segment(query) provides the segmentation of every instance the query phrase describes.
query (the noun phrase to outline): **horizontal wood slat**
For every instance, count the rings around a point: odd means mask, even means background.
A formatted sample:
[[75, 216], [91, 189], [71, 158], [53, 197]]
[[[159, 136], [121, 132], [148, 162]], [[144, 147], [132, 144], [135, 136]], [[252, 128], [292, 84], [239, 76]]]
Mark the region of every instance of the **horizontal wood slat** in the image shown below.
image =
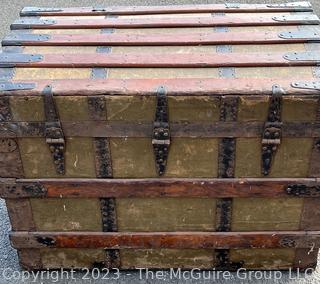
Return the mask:
[[270, 231], [266, 232], [178, 232], [171, 232], [163, 233], [156, 232], [152, 233], [116, 232], [13, 232], [9, 235], [14, 248], [41, 248], [45, 247], [56, 248], [104, 248], [111, 249], [132, 248], [136, 249], [141, 248], [145, 249], [166, 248], [177, 248], [182, 249], [186, 248], [197, 249], [201, 248], [212, 249], [247, 248], [318, 248], [320, 245], [320, 231], [310, 231], [306, 232], [290, 231]]
[[[264, 127], [264, 122], [223, 122], [201, 123], [185, 123], [170, 123], [171, 137], [209, 138], [210, 137], [220, 138], [227, 137], [234, 137], [255, 138], [260, 137]], [[135, 123], [117, 122], [95, 121], [88, 121], [70, 122], [66, 121], [61, 123], [64, 133], [68, 137], [120, 137], [125, 138], [130, 137], [139, 138], [152, 138], [153, 123]], [[18, 137], [45, 137], [45, 122], [0, 122], [0, 135], [5, 138]], [[282, 137], [303, 138], [320, 137], [320, 122], [284, 122], [282, 125]]]
[[[316, 53], [299, 53], [302, 55], [315, 55], [309, 60], [304, 59], [300, 60], [289, 60], [285, 58], [285, 53], [274, 52], [272, 53], [230, 53], [208, 54], [203, 53], [183, 54], [129, 54], [105, 54], [101, 53], [95, 54], [46, 54], [38, 61], [23, 61], [23, 56], [21, 61], [17, 58], [18, 54], [8, 54], [5, 61], [0, 59], [0, 65], [8, 65], [16, 67], [73, 67], [77, 68], [106, 67], [165, 67], [172, 68], [185, 67], [189, 68], [196, 67], [236, 67], [289, 66], [314, 66], [320, 63], [320, 52], [318, 57]], [[29, 53], [25, 56], [31, 56]]]
[[21, 16], [50, 15], [58, 16], [73, 15], [97, 15], [120, 14], [126, 15], [147, 14], [159, 14], [182, 13], [224, 12], [277, 12], [306, 11], [313, 11], [310, 2], [303, 1], [301, 2], [290, 3], [279, 5], [255, 4], [240, 4], [236, 6], [224, 4], [184, 5], [156, 6], [139, 6], [123, 7], [119, 6], [97, 7], [52, 8], [48, 8], [26, 7], [20, 12]]
[[1, 45], [6, 46], [10, 45], [41, 46], [70, 46], [89, 45], [116, 46], [127, 45], [131, 46], [136, 45], [142, 45], [146, 46], [153, 45], [167, 46], [182, 45], [192, 45], [231, 44], [253, 44], [258, 43], [262, 44], [293, 43], [304, 43], [312, 41], [319, 41], [320, 35], [317, 37], [309, 38], [309, 36], [301, 35], [301, 37], [283, 38], [276, 32], [235, 32], [219, 33], [215, 32], [209, 33], [199, 33], [191, 32], [189, 33], [163, 34], [149, 34], [145, 35], [141, 34], [89, 34], [83, 35], [79, 34], [69, 35], [56, 34], [48, 35], [26, 34], [12, 34], [4, 38]]
[[24, 96], [29, 95], [41, 95], [45, 86], [52, 85], [53, 94], [57, 94], [67, 96], [75, 96], [108, 95], [112, 96], [121, 94], [142, 96], [155, 95], [159, 86], [165, 86], [168, 96], [188, 95], [192, 96], [199, 95], [217, 96], [224, 95], [272, 95], [272, 85], [279, 85], [284, 91], [286, 95], [294, 95], [304, 97], [305, 94], [319, 96], [319, 90], [313, 89], [303, 89], [291, 87], [294, 82], [304, 81], [307, 83], [320, 82], [312, 77], [306, 78], [300, 78], [282, 79], [274, 78], [251, 78], [247, 79], [243, 78], [189, 78], [169, 79], [165, 78], [159, 79], [120, 79], [72, 80], [28, 80], [11, 81], [14, 83], [30, 83], [35, 84], [33, 88], [22, 90], [0, 91], [0, 94], [11, 96], [12, 95], [20, 95]]
[[309, 178], [305, 179], [256, 179], [252, 178], [242, 179], [171, 179], [160, 179], [44, 179], [18, 180], [14, 185], [11, 183], [0, 182], [0, 196], [4, 198], [26, 198], [30, 197], [39, 198], [118, 198], [138, 197], [140, 198], [157, 197], [204, 197], [208, 198], [259, 197], [269, 197], [276, 198], [293, 196], [298, 198], [305, 197], [313, 197], [306, 195], [301, 196], [289, 195], [287, 190], [290, 185], [296, 184], [308, 186], [320, 186], [320, 180], [313, 179]]
[[249, 15], [245, 14], [241, 16], [236, 16], [231, 14], [229, 15], [214, 17], [194, 17], [194, 16], [179, 18], [175, 18], [174, 15], [170, 18], [167, 16], [163, 18], [149, 18], [143, 19], [139, 18], [127, 19], [116, 18], [96, 19], [85, 19], [69, 20], [63, 19], [47, 20], [23, 18], [16, 21], [11, 25], [11, 29], [68, 29], [72, 28], [76, 29], [117, 28], [130, 28], [181, 27], [204, 27], [227, 26], [251, 26], [296, 25], [303, 24], [310, 25], [319, 24], [319, 18], [315, 15], [304, 14], [290, 15], [279, 14], [274, 16], [268, 15]]

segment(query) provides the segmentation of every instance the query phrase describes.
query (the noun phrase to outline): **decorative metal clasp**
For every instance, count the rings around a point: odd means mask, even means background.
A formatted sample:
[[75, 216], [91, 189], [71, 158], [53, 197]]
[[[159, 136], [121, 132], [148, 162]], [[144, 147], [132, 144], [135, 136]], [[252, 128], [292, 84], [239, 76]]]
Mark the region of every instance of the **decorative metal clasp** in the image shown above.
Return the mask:
[[262, 174], [266, 176], [270, 173], [273, 157], [281, 143], [281, 135], [282, 129], [281, 114], [282, 96], [284, 92], [278, 85], [274, 85], [272, 89], [272, 95], [270, 104], [269, 109], [267, 122], [265, 124], [262, 136]]
[[65, 149], [65, 143], [64, 134], [61, 126], [61, 122], [59, 120], [54, 101], [52, 91], [52, 86], [46, 86], [43, 92], [44, 96], [44, 105], [46, 121], [45, 126], [45, 133], [46, 141], [52, 154], [53, 159], [55, 167], [57, 173], [63, 175], [65, 172], [65, 159], [64, 155]]
[[154, 151], [156, 166], [157, 171], [159, 176], [163, 175], [165, 171], [168, 156], [169, 148], [171, 142], [170, 137], [170, 131], [168, 115], [168, 104], [165, 87], [161, 86], [157, 92], [157, 104], [156, 109], [155, 120], [153, 126], [153, 134], [152, 143]]

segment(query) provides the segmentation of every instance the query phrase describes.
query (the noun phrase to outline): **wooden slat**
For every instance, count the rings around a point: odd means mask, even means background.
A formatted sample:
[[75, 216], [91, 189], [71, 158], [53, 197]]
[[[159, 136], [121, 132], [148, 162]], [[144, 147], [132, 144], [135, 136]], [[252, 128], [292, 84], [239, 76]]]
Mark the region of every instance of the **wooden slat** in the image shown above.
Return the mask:
[[18, 54], [8, 54], [5, 61], [0, 60], [0, 64], [8, 64], [17, 67], [34, 67], [49, 68], [53, 67], [57, 68], [61, 67], [87, 68], [96, 67], [164, 67], [169, 68], [220, 67], [256, 67], [295, 66], [314, 66], [320, 63], [317, 59], [289, 61], [284, 56], [287, 54], [276, 52], [271, 53], [216, 53], [208, 54], [202, 53], [180, 54], [143, 54], [139, 53], [135, 54], [102, 54], [45, 54], [41, 60], [37, 61], [30, 61], [23, 62], [15, 59]]
[[[221, 138], [225, 137], [244, 138], [255, 138], [260, 137], [264, 124], [263, 122], [250, 121], [248, 122], [233, 122], [193, 123], [176, 123], [172, 122], [170, 126], [172, 137], [207, 138]], [[142, 138], [152, 138], [152, 123], [138, 123], [140, 124], [121, 122], [85, 121], [75, 122], [66, 121], [61, 123], [64, 133], [67, 137], [110, 137], [125, 138], [129, 137]], [[0, 133], [2, 138], [9, 138], [13, 135], [18, 137], [45, 137], [45, 126], [44, 122], [0, 122]], [[282, 137], [303, 138], [319, 137], [320, 133], [320, 122], [284, 122], [282, 125]]]
[[[43, 35], [38, 39], [34, 38], [38, 35], [18, 34], [12, 34], [4, 38], [2, 42], [3, 46], [14, 45], [37, 46], [57, 46], [100, 45], [102, 46], [141, 45], [147, 46], [152, 45], [159, 45], [163, 46], [172, 45], [192, 45], [229, 44], [253, 44], [258, 43], [262, 44], [293, 43], [305, 43], [313, 40], [306, 38], [281, 38], [277, 32], [261, 32], [249, 33], [245, 32], [211, 33], [193, 33], [159, 34], [150, 34], [146, 35], [142, 34], [94, 34], [80, 35], [82, 34], [68, 35], [53, 34], [51, 35]], [[313, 41], [320, 39], [316, 38]]]
[[46, 11], [42, 8], [32, 7], [27, 7], [22, 10], [20, 14], [23, 16], [30, 15], [32, 16], [37, 15], [52, 15], [56, 16], [75, 15], [98, 15], [121, 14], [125, 15], [154, 14], [186, 13], [220, 12], [238, 13], [239, 11], [244, 12], [273, 12], [312, 11], [312, 8], [310, 2], [302, 1], [304, 2], [289, 3], [285, 6], [276, 6], [265, 4], [239, 4], [239, 8], [225, 5], [226, 4], [219, 4], [187, 5], [154, 6], [133, 6], [129, 7], [111, 6], [101, 8], [87, 7], [59, 8], [56, 10], [50, 11], [50, 9]]
[[320, 246], [320, 231], [299, 232], [297, 231], [270, 231], [266, 232], [178, 232], [152, 232], [148, 233], [122, 232], [11, 232], [10, 237], [13, 247], [18, 248], [39, 248], [43, 247], [58, 248], [104, 248], [113, 249], [130, 248], [135, 249], [142, 248], [146, 249], [165, 248], [177, 248], [181, 249], [188, 248], [197, 249], [201, 248], [210, 249], [241, 248], [284, 248], [288, 247], [301, 248], [309, 248], [313, 246], [317, 248]]
[[14, 199], [16, 200], [8, 199], [6, 200], [6, 204], [8, 212], [9, 217], [11, 222], [12, 230], [17, 231], [31, 231], [36, 229], [36, 227], [33, 218], [31, 205], [29, 199], [23, 198], [21, 199]]
[[244, 179], [171, 179], [163, 178], [161, 179], [39, 179], [17, 180], [16, 188], [12, 189], [12, 183], [7, 184], [5, 181], [0, 184], [0, 196], [4, 198], [18, 198], [37, 197], [58, 198], [62, 197], [67, 198], [114, 198], [137, 197], [141, 198], [152, 197], [204, 197], [208, 198], [257, 197], [271, 197], [276, 198], [292, 196], [285, 191], [289, 185], [296, 184], [320, 186], [320, 181], [315, 179], [275, 179], [271, 178], [267, 179], [256, 179], [252, 178]]
[[78, 80], [73, 79], [67, 80], [22, 80], [11, 82], [30, 83], [35, 83], [35, 87], [29, 90], [5, 91], [1, 91], [0, 94], [7, 95], [20, 95], [24, 96], [29, 95], [41, 95], [43, 88], [47, 85], [52, 85], [53, 93], [66, 96], [81, 96], [102, 95], [106, 94], [111, 95], [117, 95], [122, 94], [143, 96], [152, 95], [156, 95], [156, 91], [160, 85], [165, 85], [168, 96], [183, 95], [206, 95], [210, 96], [231, 95], [237, 94], [240, 95], [272, 95], [272, 85], [279, 84], [286, 93], [286, 95], [294, 95], [303, 98], [308, 94], [318, 96], [320, 90], [302, 90], [297, 88], [293, 88], [291, 84], [298, 81], [305, 81], [309, 83], [315, 81], [313, 77], [307, 78], [302, 78], [280, 79], [276, 78], [240, 78], [236, 79], [218, 78], [190, 78], [186, 79], [182, 78], [178, 79], [130, 79], [124, 80], [120, 79]]
[[220, 17], [196, 17], [192, 16], [179, 18], [174, 16], [161, 18], [149, 18], [143, 19], [139, 18], [127, 19], [116, 18], [96, 19], [85, 19], [69, 20], [65, 19], [47, 20], [38, 20], [23, 18], [16, 21], [11, 25], [11, 29], [68, 29], [72, 28], [77, 29], [115, 28], [153, 28], [157, 27], [161, 28], [170, 27], [204, 27], [227, 26], [246, 26], [299, 25], [305, 24], [310, 25], [319, 24], [319, 18], [315, 15], [306, 14], [289, 15], [279, 14], [274, 16], [268, 15], [250, 15], [236, 16], [231, 14]]

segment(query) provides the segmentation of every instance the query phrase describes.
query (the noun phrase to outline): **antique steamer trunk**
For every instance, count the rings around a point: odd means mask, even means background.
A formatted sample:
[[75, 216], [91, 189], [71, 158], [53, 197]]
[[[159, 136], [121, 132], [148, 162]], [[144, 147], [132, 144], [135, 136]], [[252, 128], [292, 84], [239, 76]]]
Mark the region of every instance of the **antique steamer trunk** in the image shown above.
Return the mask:
[[11, 34], [4, 38], [0, 55], [0, 162], [0, 196], [5, 198], [12, 226], [11, 243], [18, 251], [22, 267], [27, 269], [99, 267], [117, 267], [123, 269], [139, 267], [168, 268], [172, 267], [234, 270], [240, 267], [251, 269], [303, 269], [315, 267], [320, 243], [320, 71], [320, 23], [309, 2], [279, 4], [221, 4], [190, 6], [58, 8], [24, 8], [19, 19], [11, 25]]

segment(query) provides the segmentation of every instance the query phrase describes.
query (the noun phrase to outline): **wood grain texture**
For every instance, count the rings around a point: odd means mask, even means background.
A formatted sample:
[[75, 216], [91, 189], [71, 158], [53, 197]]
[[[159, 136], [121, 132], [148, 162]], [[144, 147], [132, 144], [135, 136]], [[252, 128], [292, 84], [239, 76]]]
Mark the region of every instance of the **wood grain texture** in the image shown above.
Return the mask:
[[314, 66], [318, 63], [316, 59], [304, 60], [294, 60], [290, 61], [284, 58], [286, 53], [281, 52], [265, 53], [261, 52], [259, 53], [214, 53], [210, 54], [198, 53], [190, 53], [180, 54], [172, 53], [162, 54], [161, 57], [157, 54], [144, 53], [131, 53], [124, 56], [121, 54], [103, 53], [93, 54], [85, 54], [81, 55], [77, 54], [44, 54], [41, 61], [20, 62], [12, 58], [11, 64], [16, 67], [60, 68], [66, 68], [70, 67], [77, 68], [104, 67], [152, 67], [156, 68], [163, 67], [169, 68], [216, 67], [255, 67], [266, 66], [270, 67], [279, 66]]
[[164, 233], [154, 232], [149, 233], [115, 232], [110, 233], [102, 232], [11, 232], [10, 237], [13, 247], [18, 248], [42, 248], [46, 247], [55, 248], [106, 248], [110, 249], [133, 248], [142, 248], [146, 249], [153, 248], [191, 248], [195, 249], [200, 248], [216, 249], [239, 248], [303, 248], [320, 247], [320, 231], [314, 231], [303, 232], [295, 231], [285, 231], [281, 232], [273, 231], [269, 232], [179, 232], [168, 232]]
[[127, 95], [143, 96], [156, 95], [156, 91], [159, 85], [166, 85], [167, 96], [191, 96], [206, 95], [215, 97], [222, 95], [226, 95], [235, 96], [233, 94], [254, 96], [261, 95], [272, 95], [272, 87], [275, 83], [281, 85], [287, 95], [294, 95], [298, 98], [305, 98], [305, 95], [313, 95], [317, 98], [318, 90], [303, 90], [303, 97], [300, 89], [294, 88], [290, 85], [296, 81], [301, 81], [314, 82], [311, 72], [309, 77], [300, 77], [283, 79], [269, 78], [252, 78], [248, 79], [244, 78], [231, 79], [221, 78], [190, 78], [186, 79], [182, 78], [175, 79], [173, 78], [143, 79], [130, 79], [124, 80], [120, 79], [94, 80], [66, 80], [41, 80], [37, 79], [31, 80], [17, 80], [16, 82], [27, 83], [36, 83], [35, 89], [29, 90], [0, 92], [2, 95], [17, 96], [24, 96], [28, 95], [35, 96], [39, 96], [46, 85], [52, 85], [54, 94], [60, 94], [64, 96], [86, 96], [106, 94], [113, 96], [126, 94]]
[[32, 46], [60, 46], [99, 45], [103, 46], [142, 45], [161, 45], [165, 46], [172, 45], [193, 45], [228, 44], [274, 44], [281, 43], [285, 44], [294, 43], [305, 43], [311, 40], [307, 38], [290, 38], [284, 39], [279, 37], [279, 33], [271, 32], [259, 33], [230, 32], [226, 33], [210, 33], [168, 34], [159, 35], [155, 34], [148, 35], [132, 34], [127, 35], [123, 34], [93, 34], [83, 35], [79, 34], [71, 35], [60, 35], [58, 34], [46, 35], [46, 39], [40, 40], [27, 39], [19, 34], [7, 36], [3, 40], [2, 45], [5, 46], [13, 45]]
[[[152, 123], [135, 123], [113, 122], [109, 123], [104, 121], [80, 121], [76, 122], [70, 121], [66, 121], [61, 123], [68, 140], [76, 146], [82, 144], [87, 150], [93, 146], [89, 138], [94, 137], [125, 138], [151, 138], [152, 130]], [[256, 138], [260, 137], [263, 127], [263, 122], [236, 122], [190, 123], [171, 123], [171, 136], [174, 138], [220, 138], [226, 137], [243, 138]], [[42, 140], [45, 134], [44, 122], [7, 122], [0, 123], [0, 133], [3, 138], [10, 138], [15, 136], [24, 140], [26, 148], [21, 150], [22, 156], [24, 152], [23, 150], [36, 145], [28, 145], [31, 138], [43, 149]], [[282, 136], [289, 139], [285, 141], [295, 140], [291, 138], [299, 138], [306, 145], [307, 149], [303, 149], [299, 152], [308, 152], [312, 147], [312, 138], [320, 136], [320, 122], [283, 122]], [[86, 152], [89, 159], [91, 165], [91, 152]], [[294, 150], [293, 146], [289, 144], [289, 147]], [[74, 151], [79, 151], [79, 149], [71, 149]], [[32, 148], [30, 148], [30, 153], [32, 153]], [[78, 168], [79, 172], [83, 169]], [[38, 137], [38, 141], [34, 140]], [[299, 144], [297, 139], [295, 142]], [[36, 148], [33, 148], [34, 153]], [[44, 153], [48, 151], [44, 150]]]
[[[77, 15], [81, 16], [88, 15], [105, 15], [112, 14], [116, 15], [120, 14], [125, 15], [156, 14], [187, 13], [221, 12], [238, 13], [239, 11], [244, 12], [274, 12], [307, 11], [313, 11], [310, 2], [302, 2], [300, 7], [276, 7], [270, 7], [266, 4], [240, 4], [238, 8], [228, 7], [223, 4], [213, 4], [191, 5], [181, 5], [159, 6], [125, 6], [127, 7], [117, 6], [106, 7], [102, 9], [94, 9], [91, 7], [84, 7], [62, 8], [55, 11], [36, 11], [31, 15], [51, 15], [49, 16]], [[21, 12], [22, 16], [30, 15], [30, 8], [26, 7]]]
[[128, 19], [124, 18], [87, 19], [66, 19], [56, 18], [54, 23], [47, 23], [40, 20], [38, 21], [28, 21], [28, 18], [17, 19], [10, 27], [14, 30], [23, 28], [40, 29], [80, 29], [115, 28], [131, 28], [164, 27], [168, 28], [173, 27], [199, 27], [232, 26], [259, 26], [263, 25], [268, 26], [291, 25], [308, 24], [306, 25], [319, 24], [319, 20], [317, 16], [313, 15], [299, 15], [291, 16], [283, 14], [276, 15], [277, 18], [287, 17], [287, 21], [276, 20], [273, 15], [255, 14], [241, 16], [237, 15], [228, 14], [223, 17], [207, 17], [191, 15], [188, 17], [177, 17], [173, 15], [161, 18], [141, 18], [137, 17]]
[[[5, 180], [0, 183], [0, 196], [4, 198], [14, 198], [39, 197], [58, 198], [62, 197], [69, 198], [111, 198], [140, 197], [206, 197], [210, 198], [253, 197], [272, 197], [276, 198], [283, 197], [289, 197], [285, 189], [291, 184], [318, 185], [319, 187], [320, 182], [313, 179], [276, 179], [272, 178], [264, 179], [260, 178], [232, 179], [176, 179], [172, 178], [168, 179], [163, 178], [159, 179], [69, 179], [39, 179], [17, 180], [15, 187], [12, 191], [12, 182]], [[23, 186], [33, 185], [34, 184], [39, 184], [45, 188], [39, 193], [37, 189], [33, 192], [30, 188], [26, 191]]]
[[6, 202], [8, 213], [10, 219], [11, 225], [13, 231], [32, 231], [36, 229], [36, 226], [34, 222], [32, 210], [30, 200], [26, 198], [21, 198], [23, 199], [7, 199]]
[[19, 259], [19, 263], [23, 269], [30, 271], [34, 270], [38, 270], [44, 268], [41, 257], [40, 250], [41, 249], [20, 249], [16, 252], [18, 252]]

